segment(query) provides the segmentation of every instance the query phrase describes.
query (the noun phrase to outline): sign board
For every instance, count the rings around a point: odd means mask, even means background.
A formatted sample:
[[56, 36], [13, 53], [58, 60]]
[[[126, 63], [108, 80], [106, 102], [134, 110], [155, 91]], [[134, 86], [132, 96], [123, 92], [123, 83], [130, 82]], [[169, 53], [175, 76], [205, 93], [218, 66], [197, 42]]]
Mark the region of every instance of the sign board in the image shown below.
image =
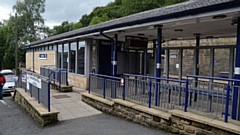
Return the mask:
[[36, 77], [29, 75], [27, 75], [27, 83], [30, 83], [40, 89], [41, 89], [41, 79], [39, 79]]
[[47, 54], [39, 54], [39, 59], [47, 59]]
[[171, 53], [170, 58], [175, 58], [173, 59], [177, 58], [177, 55], [176, 54], [172, 54]]
[[176, 66], [177, 70], [179, 68], [179, 64], [177, 62]]

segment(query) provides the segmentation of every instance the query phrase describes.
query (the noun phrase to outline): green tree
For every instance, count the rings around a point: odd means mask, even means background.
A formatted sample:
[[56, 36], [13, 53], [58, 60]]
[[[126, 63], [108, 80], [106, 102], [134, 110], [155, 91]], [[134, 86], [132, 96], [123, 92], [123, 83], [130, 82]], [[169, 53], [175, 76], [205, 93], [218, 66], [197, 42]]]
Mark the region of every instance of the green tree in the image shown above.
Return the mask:
[[17, 1], [15, 5], [13, 6], [13, 10], [15, 10], [18, 15], [18, 26], [20, 29], [19, 36], [20, 44], [25, 45], [31, 42], [38, 40], [42, 38], [42, 34], [45, 33], [44, 28], [45, 28], [44, 21], [42, 14], [44, 13], [45, 9], [45, 0], [26, 0], [22, 1]]
[[[10, 15], [9, 19], [3, 22], [1, 22], [0, 27], [0, 51], [5, 53], [1, 53], [0, 55], [4, 68], [13, 68], [15, 64], [15, 58], [14, 53], [15, 49], [15, 34], [19, 35], [18, 36], [19, 55], [17, 57], [19, 58], [19, 62], [25, 62], [25, 50], [21, 48], [31, 42], [38, 40], [42, 38], [46, 35], [46, 31], [45, 33], [46, 28], [44, 24], [44, 20], [42, 17], [42, 13], [44, 13], [45, 4], [45, 0], [23, 0], [21, 1], [17, 1], [15, 5], [14, 4], [13, 9], [17, 15], [17, 20], [15, 16]], [[16, 23], [17, 21], [17, 25], [16, 27]], [[17, 28], [17, 32], [16, 34], [16, 30]]]
[[78, 22], [74, 24], [72, 29], [75, 30], [83, 27], [82, 23], [80, 22]]
[[[161, 7], [169, 5], [174, 4], [181, 2], [188, 1], [186, 0], [116, 0], [114, 1], [109, 3], [105, 6], [97, 7], [96, 6], [90, 14], [84, 14], [78, 22], [74, 24], [72, 30], [77, 29], [83, 27], [86, 27], [90, 25], [93, 25], [110, 20], [122, 17], [136, 13]], [[55, 28], [54, 26], [53, 30], [56, 33], [52, 35], [54, 35], [69, 31], [66, 29], [65, 29], [63, 25], [62, 25]], [[77, 24], [77, 28], [76, 27]]]
[[101, 17], [95, 16], [90, 23], [90, 25], [94, 25], [102, 22], [108, 21], [109, 19], [107, 15], [108, 14], [103, 14]]
[[86, 14], [85, 13], [79, 21], [82, 25], [84, 27], [90, 26], [89, 25], [93, 17], [90, 16]]

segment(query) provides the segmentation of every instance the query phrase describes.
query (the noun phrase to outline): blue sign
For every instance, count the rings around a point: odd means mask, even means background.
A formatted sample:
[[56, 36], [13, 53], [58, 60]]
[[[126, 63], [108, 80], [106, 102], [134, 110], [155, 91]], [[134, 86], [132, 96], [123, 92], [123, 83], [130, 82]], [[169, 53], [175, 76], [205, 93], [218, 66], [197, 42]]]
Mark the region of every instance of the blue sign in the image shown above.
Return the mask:
[[47, 54], [39, 54], [39, 59], [47, 59]]

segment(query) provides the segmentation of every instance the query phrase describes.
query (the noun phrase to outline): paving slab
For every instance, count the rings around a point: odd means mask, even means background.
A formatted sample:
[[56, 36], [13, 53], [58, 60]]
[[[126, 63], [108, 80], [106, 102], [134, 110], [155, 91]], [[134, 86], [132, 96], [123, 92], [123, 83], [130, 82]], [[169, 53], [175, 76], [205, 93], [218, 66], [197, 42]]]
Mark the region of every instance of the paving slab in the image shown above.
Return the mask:
[[59, 121], [71, 120], [72, 119], [84, 117], [100, 114], [101, 114], [101, 112], [81, 101], [81, 95], [77, 92], [60, 93], [55, 91], [52, 93], [51, 94], [51, 105], [55, 108], [60, 112], [58, 116]]

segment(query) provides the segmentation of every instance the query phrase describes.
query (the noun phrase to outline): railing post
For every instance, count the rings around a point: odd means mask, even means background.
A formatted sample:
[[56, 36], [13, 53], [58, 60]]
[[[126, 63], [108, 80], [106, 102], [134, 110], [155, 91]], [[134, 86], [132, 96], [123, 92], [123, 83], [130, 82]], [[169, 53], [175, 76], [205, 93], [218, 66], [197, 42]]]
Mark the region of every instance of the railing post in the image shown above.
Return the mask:
[[66, 86], [68, 86], [69, 85], [68, 80], [68, 71], [66, 71]]
[[55, 72], [56, 71], [52, 70], [53, 74], [53, 82], [54, 84], [53, 85], [55, 89]]
[[59, 78], [59, 91], [61, 91], [61, 70], [58, 71], [59, 76], [58, 80]]
[[[32, 98], [32, 84], [29, 83], [30, 86], [31, 84], [30, 91], [30, 95]], [[26, 84], [27, 86], [27, 83]]]
[[88, 86], [89, 84], [88, 93], [90, 93], [91, 89], [90, 91], [91, 85], [91, 74], [89, 74], [89, 81]]
[[113, 79], [112, 78], [111, 85], [111, 98], [116, 98], [116, 81]]
[[230, 82], [228, 82], [228, 84], [226, 94], [226, 103], [225, 108], [224, 121], [225, 122], [227, 123], [228, 121], [229, 105], [230, 93], [231, 88], [230, 90]]
[[184, 112], [187, 112], [188, 103], [188, 99], [189, 91], [188, 93], [189, 81], [187, 77], [186, 83], [185, 96], [184, 108]]
[[39, 88], [37, 88], [38, 90], [38, 103], [40, 103], [40, 93]]
[[125, 84], [126, 80], [124, 76], [123, 80], [124, 78], [123, 86], [124, 84], [123, 88], [123, 92], [122, 95], [124, 101], [125, 99], [125, 94], [126, 86], [126, 82]]
[[27, 78], [28, 74], [25, 73], [26, 78], [25, 81], [26, 82], [25, 87], [25, 92], [27, 92], [27, 85], [28, 83]]
[[50, 112], [50, 83], [49, 79], [47, 84], [48, 96], [48, 112]]
[[151, 102], [152, 88], [152, 82], [150, 78], [149, 86], [148, 99], [149, 99], [148, 103], [148, 107], [151, 108]]
[[[155, 106], [158, 106], [159, 100], [159, 88], [161, 88], [157, 86], [160, 85], [160, 80], [158, 79], [156, 79], [156, 84], [155, 85], [156, 89], [155, 94]], [[158, 83], [159, 83], [159, 84], [158, 85]]]
[[103, 97], [106, 98], [106, 80], [107, 79], [103, 78]]

